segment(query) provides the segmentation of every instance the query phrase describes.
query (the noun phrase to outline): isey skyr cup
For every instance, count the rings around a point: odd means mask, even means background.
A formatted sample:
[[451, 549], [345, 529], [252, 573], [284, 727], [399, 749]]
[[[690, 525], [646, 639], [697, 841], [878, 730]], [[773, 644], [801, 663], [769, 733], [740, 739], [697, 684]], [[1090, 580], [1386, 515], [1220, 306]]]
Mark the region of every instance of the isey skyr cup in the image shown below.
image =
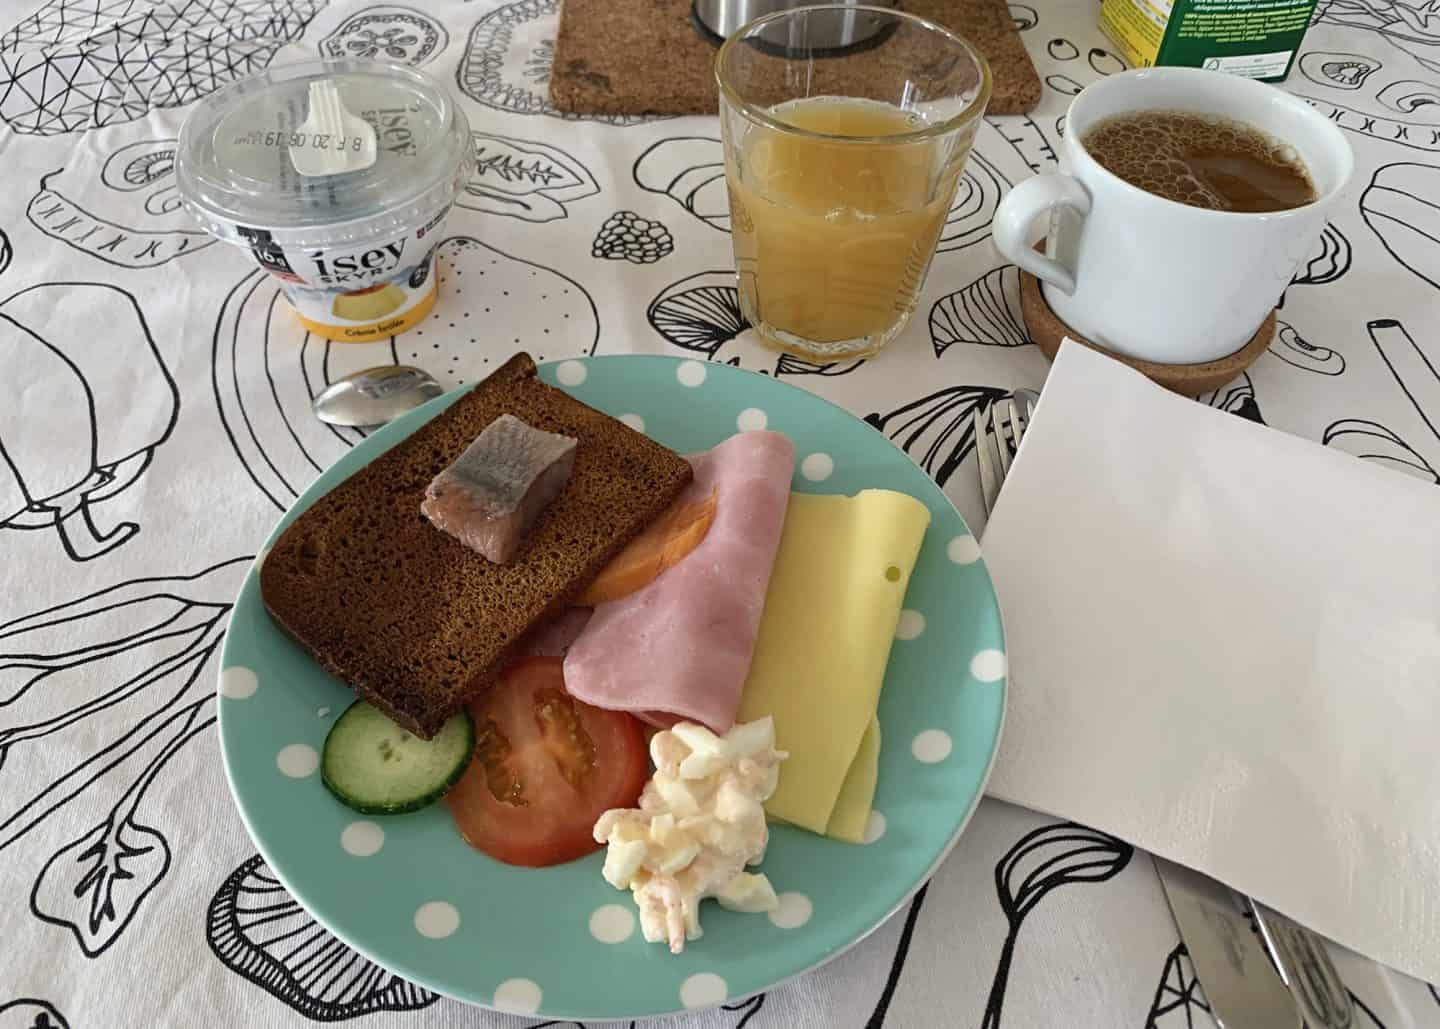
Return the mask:
[[259, 266], [280, 280], [294, 312], [310, 331], [333, 340], [367, 342], [402, 332], [423, 320], [436, 299], [436, 278], [431, 271], [437, 232], [474, 167], [468, 120], [441, 84], [415, 70], [374, 61], [316, 60], [275, 68], [217, 91], [194, 108], [181, 129], [176, 156], [177, 186], [187, 208], [208, 231], [224, 241], [247, 248]]

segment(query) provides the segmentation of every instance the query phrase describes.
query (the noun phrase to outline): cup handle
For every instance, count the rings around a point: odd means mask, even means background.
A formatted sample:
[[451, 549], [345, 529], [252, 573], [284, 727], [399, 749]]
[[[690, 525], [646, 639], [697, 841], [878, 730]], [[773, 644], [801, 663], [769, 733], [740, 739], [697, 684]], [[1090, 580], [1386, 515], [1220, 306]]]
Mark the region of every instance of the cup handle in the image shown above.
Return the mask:
[[1033, 177], [1012, 188], [1002, 199], [998, 207], [992, 229], [995, 245], [1002, 255], [1033, 275], [1068, 295], [1073, 295], [1076, 285], [1075, 272], [1054, 259], [1043, 255], [1033, 248], [1029, 237], [1032, 224], [1037, 217], [1059, 207], [1070, 209], [1083, 218], [1090, 212], [1091, 196], [1079, 181], [1068, 175], [1052, 173]]

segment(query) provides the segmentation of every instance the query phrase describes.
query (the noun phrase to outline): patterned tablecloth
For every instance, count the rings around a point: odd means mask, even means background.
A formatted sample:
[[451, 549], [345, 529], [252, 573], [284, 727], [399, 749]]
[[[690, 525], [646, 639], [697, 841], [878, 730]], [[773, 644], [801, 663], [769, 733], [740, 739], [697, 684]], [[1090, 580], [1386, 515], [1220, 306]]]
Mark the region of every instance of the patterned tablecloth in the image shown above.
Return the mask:
[[[473, 381], [522, 345], [540, 358], [619, 352], [682, 354], [755, 368], [836, 400], [884, 431], [937, 478], [977, 531], [982, 524], [971, 415], [1016, 386], [1040, 386], [1048, 368], [1020, 318], [1016, 271], [993, 251], [988, 228], [1001, 192], [1029, 174], [1051, 168], [1067, 101], [1087, 83], [1123, 67], [1095, 26], [1096, 3], [1011, 4], [1046, 90], [1032, 117], [991, 117], [981, 131], [915, 320], [883, 358], [821, 370], [756, 348], [737, 305], [715, 120], [566, 119], [551, 111], [545, 94], [559, 0], [322, 4], [317, 0], [8, 0], [0, 14], [0, 368], [0, 1027], [287, 1025], [314, 1019], [377, 1026], [517, 1026], [522, 1020], [465, 1007], [393, 977], [339, 944], [284, 893], [246, 835], [227, 792], [214, 734], [216, 654], [238, 584], [260, 540], [308, 481], [359, 439], [310, 418], [308, 397], [344, 371], [391, 360], [423, 363], [450, 385]], [[475, 129], [482, 164], [447, 225], [439, 259], [455, 280], [424, 327], [386, 343], [332, 347], [305, 335], [246, 256], [199, 234], [180, 211], [172, 172], [174, 140], [188, 104], [222, 84], [281, 60], [318, 54], [377, 56], [423, 67], [456, 88]], [[1440, 473], [1440, 11], [1428, 0], [1323, 0], [1288, 85], [1344, 127], [1358, 157], [1355, 177], [1322, 241], [1284, 297], [1276, 341], [1250, 372], [1201, 401], [1433, 481]], [[930, 886], [874, 936], [826, 968], [749, 1002], [674, 1022], [687, 1027], [960, 1026], [1212, 1026], [1147, 854], [1100, 833], [987, 801]], [[1339, 953], [1362, 1028], [1440, 1025], [1440, 992]], [[624, 220], [655, 228], [648, 249], [633, 249], [614, 228]]]

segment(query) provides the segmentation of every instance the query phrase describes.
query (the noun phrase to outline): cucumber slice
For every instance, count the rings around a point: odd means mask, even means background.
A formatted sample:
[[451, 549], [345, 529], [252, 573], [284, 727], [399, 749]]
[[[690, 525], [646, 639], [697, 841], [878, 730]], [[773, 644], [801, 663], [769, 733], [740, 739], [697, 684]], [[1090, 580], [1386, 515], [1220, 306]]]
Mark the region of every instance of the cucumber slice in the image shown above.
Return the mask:
[[364, 814], [396, 814], [418, 810], [440, 799], [459, 780], [470, 762], [474, 746], [474, 729], [469, 713], [462, 711], [448, 719], [434, 738], [426, 742], [398, 726], [379, 710], [362, 700], [351, 705], [332, 726], [324, 745], [321, 766], [322, 780], [331, 793], [346, 806]]

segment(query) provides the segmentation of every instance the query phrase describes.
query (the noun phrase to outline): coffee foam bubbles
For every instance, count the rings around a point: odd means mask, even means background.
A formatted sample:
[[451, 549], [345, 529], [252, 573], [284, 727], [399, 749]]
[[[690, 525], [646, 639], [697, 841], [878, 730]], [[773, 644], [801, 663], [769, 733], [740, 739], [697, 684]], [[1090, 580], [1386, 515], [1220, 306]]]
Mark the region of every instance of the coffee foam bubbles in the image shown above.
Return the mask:
[[1147, 111], [1115, 116], [1098, 122], [1083, 137], [1084, 146], [1095, 160], [1113, 174], [1150, 193], [1191, 206], [1220, 210], [1234, 209], [1226, 197], [1196, 174], [1186, 159], [1194, 155], [1230, 154], [1310, 179], [1294, 147], [1276, 141], [1248, 125], [1228, 119], [1179, 112]]

